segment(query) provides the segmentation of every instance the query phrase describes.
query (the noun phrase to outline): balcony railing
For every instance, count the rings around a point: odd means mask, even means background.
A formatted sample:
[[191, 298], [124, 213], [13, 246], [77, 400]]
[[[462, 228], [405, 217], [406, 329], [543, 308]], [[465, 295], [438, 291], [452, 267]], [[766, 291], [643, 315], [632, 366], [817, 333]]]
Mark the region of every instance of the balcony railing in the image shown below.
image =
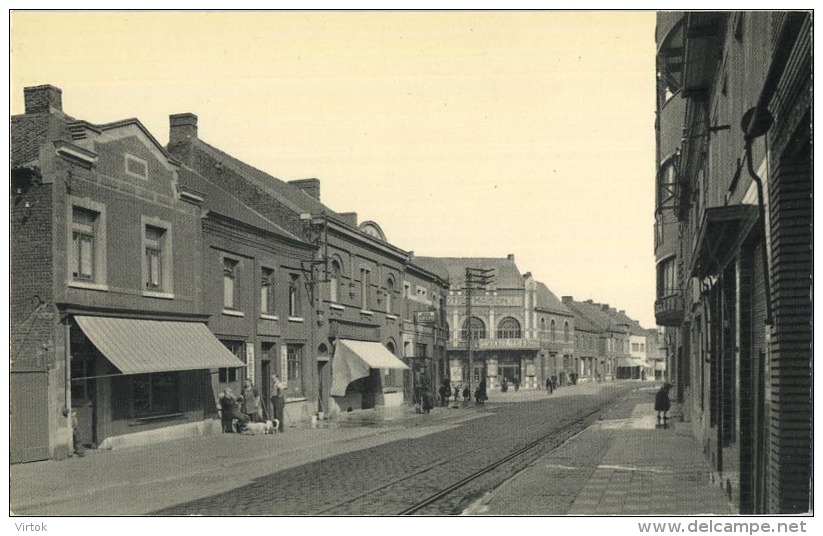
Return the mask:
[[684, 316], [684, 301], [681, 293], [676, 293], [660, 298], [655, 301], [655, 310], [656, 324], [664, 326], [681, 326]]

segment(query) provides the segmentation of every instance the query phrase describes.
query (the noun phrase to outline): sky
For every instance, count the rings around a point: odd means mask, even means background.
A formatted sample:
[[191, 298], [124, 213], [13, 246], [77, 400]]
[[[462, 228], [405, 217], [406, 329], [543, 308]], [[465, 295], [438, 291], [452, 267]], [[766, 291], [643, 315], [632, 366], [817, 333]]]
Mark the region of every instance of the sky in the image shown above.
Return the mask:
[[198, 115], [200, 139], [280, 179], [319, 178], [322, 202], [336, 212], [357, 212], [361, 221], [377, 221], [391, 243], [422, 256], [504, 257], [514, 253], [520, 272], [530, 272], [558, 295], [609, 303], [649, 327], [654, 327], [655, 268], [653, 252], [655, 67], [655, 12], [599, 11], [250, 12], [13, 12], [10, 17], [10, 113], [23, 113], [23, 88], [47, 83], [61, 88], [65, 113], [98, 124], [136, 116], [164, 146], [168, 140], [168, 115], [187, 111]]

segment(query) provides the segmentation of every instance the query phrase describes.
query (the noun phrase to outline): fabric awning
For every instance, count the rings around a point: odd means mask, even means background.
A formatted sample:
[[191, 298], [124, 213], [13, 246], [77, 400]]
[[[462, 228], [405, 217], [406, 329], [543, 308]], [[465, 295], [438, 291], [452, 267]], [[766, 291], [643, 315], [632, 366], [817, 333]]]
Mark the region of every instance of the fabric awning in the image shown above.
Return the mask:
[[409, 369], [405, 364], [380, 343], [342, 339], [338, 339], [335, 347], [334, 358], [332, 364], [332, 383], [330, 391], [331, 396], [345, 396], [346, 388], [352, 381], [370, 375], [370, 369]]
[[646, 367], [646, 362], [639, 358], [628, 358], [622, 357], [617, 359], [617, 367]]
[[665, 371], [666, 369], [666, 363], [663, 361], [656, 361], [654, 367], [655, 370], [660, 371]]
[[124, 374], [140, 374], [144, 373], [207, 369], [226, 367], [242, 367], [246, 365], [227, 349], [209, 330], [205, 324], [197, 322], [163, 321], [91, 316], [74, 316], [75, 320], [84, 333], [104, 356]]

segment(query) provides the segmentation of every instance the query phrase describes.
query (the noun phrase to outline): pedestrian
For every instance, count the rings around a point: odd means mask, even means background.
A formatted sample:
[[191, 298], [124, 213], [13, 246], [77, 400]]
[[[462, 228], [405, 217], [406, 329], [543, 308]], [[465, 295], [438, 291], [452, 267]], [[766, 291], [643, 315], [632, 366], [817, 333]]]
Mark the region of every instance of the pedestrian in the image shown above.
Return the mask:
[[255, 409], [254, 392], [255, 392], [251, 380], [246, 380], [241, 393], [242, 401], [242, 412], [248, 417], [250, 421], [254, 421], [256, 412]]
[[508, 388], [508, 383], [506, 378], [505, 377], [502, 379], [501, 386], [501, 391], [503, 392], [507, 392]]
[[486, 378], [482, 379], [475, 392], [475, 400], [476, 404], [481, 405], [487, 400], [486, 385]]
[[433, 406], [433, 396], [430, 388], [428, 385], [424, 387], [422, 398], [422, 407], [423, 413], [429, 414]]
[[515, 375], [513, 383], [514, 383], [514, 387], [516, 392], [519, 390], [520, 382], [520, 380], [519, 375]]
[[257, 388], [253, 388], [252, 391], [254, 412], [253, 422], [265, 422], [263, 404], [262, 397], [261, 397]]
[[460, 391], [459, 386], [460, 385], [456, 384], [454, 386], [454, 391], [453, 393], [455, 405], [458, 402], [459, 398]]
[[462, 392], [463, 400], [464, 403], [468, 403], [470, 401], [471, 397], [471, 393], [469, 384], [467, 383], [464, 387]]
[[666, 382], [665, 382], [657, 392], [655, 398], [654, 408], [657, 413], [658, 424], [661, 420], [661, 415], [664, 422], [668, 419], [667, 414], [670, 408], [670, 404], [669, 391], [672, 385]]
[[273, 408], [273, 416], [278, 422], [278, 431], [282, 433], [284, 430], [285, 420], [284, 416], [285, 398], [285, 392], [287, 389], [287, 384], [279, 379], [278, 375], [276, 373], [271, 376], [271, 400]]
[[550, 377], [547, 377], [545, 383], [547, 392], [551, 395], [553, 392], [553, 388], [552, 381]]
[[441, 407], [446, 407], [448, 403], [449, 394], [449, 390], [447, 384], [445, 379], [439, 390], [440, 401]]
[[[230, 388], [225, 388], [219, 399], [222, 431], [225, 433], [239, 432], [251, 419], [240, 410], [238, 402]], [[235, 425], [234, 421], [237, 421], [237, 427], [235, 430]]]
[[79, 427], [76, 410], [70, 410], [70, 414], [72, 433], [74, 455], [78, 457], [85, 457], [85, 447], [81, 444], [79, 436], [78, 427]]

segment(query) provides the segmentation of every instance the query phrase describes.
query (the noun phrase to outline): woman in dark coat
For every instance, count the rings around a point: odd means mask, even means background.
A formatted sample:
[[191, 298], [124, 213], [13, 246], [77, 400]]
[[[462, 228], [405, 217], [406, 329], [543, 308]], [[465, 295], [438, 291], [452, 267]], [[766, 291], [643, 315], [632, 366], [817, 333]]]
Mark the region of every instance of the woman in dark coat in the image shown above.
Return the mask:
[[672, 386], [668, 383], [664, 383], [656, 394], [654, 408], [657, 413], [657, 417], [658, 421], [661, 420], [661, 414], [664, 421], [668, 419], [667, 414], [670, 408], [670, 404], [669, 391]]

